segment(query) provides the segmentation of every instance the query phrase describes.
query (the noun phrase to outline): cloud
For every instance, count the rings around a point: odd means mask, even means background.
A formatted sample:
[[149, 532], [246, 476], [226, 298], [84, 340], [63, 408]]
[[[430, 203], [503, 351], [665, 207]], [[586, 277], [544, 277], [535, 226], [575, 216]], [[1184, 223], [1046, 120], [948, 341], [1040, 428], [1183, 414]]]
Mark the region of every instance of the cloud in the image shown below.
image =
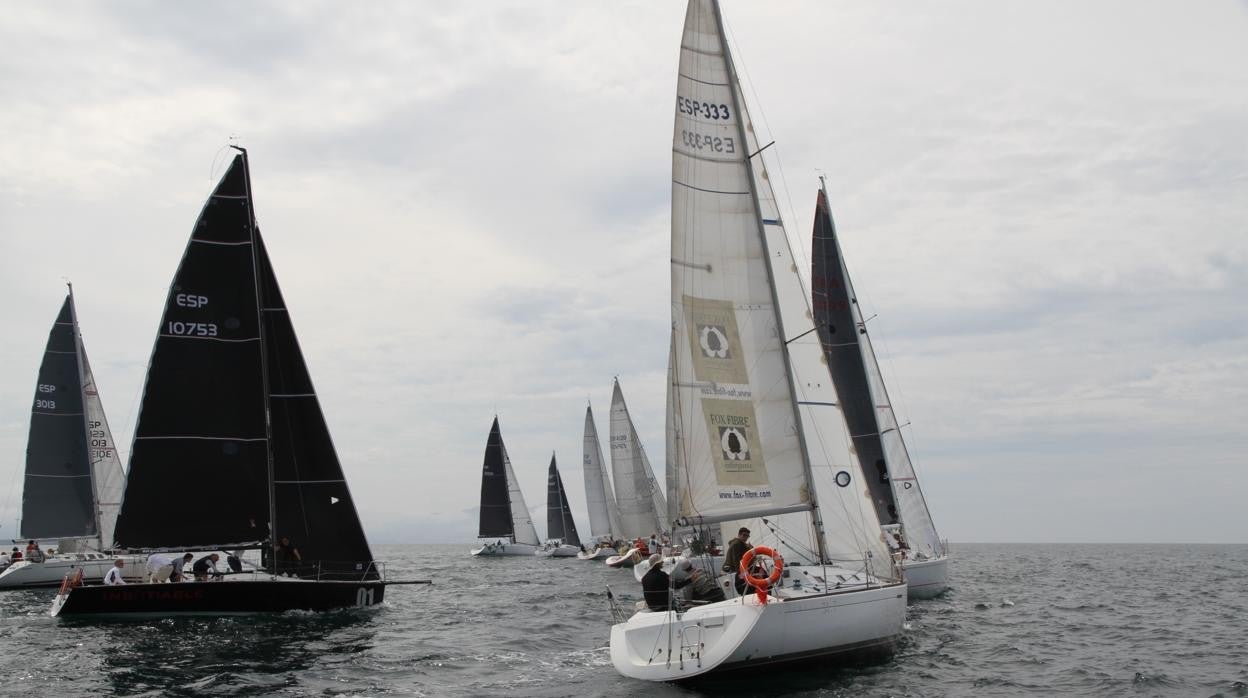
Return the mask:
[[[232, 135], [250, 149], [259, 220], [329, 425], [366, 525], [376, 541], [471, 539], [485, 435], [496, 412], [523, 488], [539, 513], [549, 453], [555, 450], [581, 530], [588, 531], [578, 465], [585, 402], [606, 416], [612, 376], [619, 376], [655, 469], [663, 468], [665, 367], [670, 322], [668, 201], [679, 4], [551, 2], [510, 6], [344, 5], [320, 2], [183, 6], [152, 2], [16, 8], [0, 29], [9, 57], [0, 68], [0, 295], [0, 453], [20, 468], [36, 367], [67, 276], [73, 279], [86, 343], [117, 438], [125, 451], [165, 290]], [[1243, 4], [1175, 8], [1117, 3], [1077, 9], [961, 2], [932, 10], [800, 3], [780, 7], [727, 2], [725, 11], [762, 137], [788, 229], [800, 256], [807, 253], [817, 172], [825, 172], [845, 253], [905, 422], [941, 533], [956, 540], [1205, 540], [1212, 529], [1230, 530], [1243, 485], [1244, 312], [1248, 277], [1248, 157]], [[1173, 513], [1168, 529], [1152, 523], [1161, 509]], [[17, 486], [5, 515], [16, 519]]]

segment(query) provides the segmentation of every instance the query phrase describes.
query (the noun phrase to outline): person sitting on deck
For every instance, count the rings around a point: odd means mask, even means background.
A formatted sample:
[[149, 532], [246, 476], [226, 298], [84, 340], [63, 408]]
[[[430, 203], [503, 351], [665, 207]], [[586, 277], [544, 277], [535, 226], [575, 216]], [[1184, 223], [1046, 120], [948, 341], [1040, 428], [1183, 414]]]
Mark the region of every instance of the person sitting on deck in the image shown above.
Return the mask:
[[103, 584], [108, 585], [126, 585], [122, 571], [125, 565], [124, 559], [118, 558], [114, 564], [105, 575], [103, 580]]
[[669, 576], [662, 568], [662, 555], [655, 553], [649, 559], [651, 567], [642, 578], [643, 593], [647, 607], [651, 610], [658, 611], [667, 611], [672, 602], [670, 588], [681, 589], [694, 581], [694, 576], [690, 576], [673, 584]]
[[694, 568], [690, 560], [684, 559], [678, 563], [672, 576], [678, 582], [683, 579], [692, 579], [692, 585], [687, 593], [687, 597], [691, 602], [710, 603], [727, 600], [724, 591], [717, 585], [714, 574], [706, 574], [700, 569]]
[[188, 552], [179, 558], [177, 557], [173, 558], [171, 564], [171, 570], [168, 576], [168, 581], [173, 582], [179, 582], [184, 580], [184, 569], [185, 565], [190, 563], [193, 559], [193, 554]]
[[21, 551], [17, 547], [13, 547], [11, 553], [11, 562], [17, 562], [23, 560], [23, 555]]
[[43, 552], [40, 548], [37, 542], [33, 546], [28, 552], [26, 558], [29, 562], [36, 563], [41, 563], [45, 561], [45, 556]]
[[217, 553], [212, 553], [195, 561], [192, 569], [195, 581], [207, 581], [210, 574], [214, 579], [219, 579], [224, 575], [217, 569], [216, 565], [220, 558]]

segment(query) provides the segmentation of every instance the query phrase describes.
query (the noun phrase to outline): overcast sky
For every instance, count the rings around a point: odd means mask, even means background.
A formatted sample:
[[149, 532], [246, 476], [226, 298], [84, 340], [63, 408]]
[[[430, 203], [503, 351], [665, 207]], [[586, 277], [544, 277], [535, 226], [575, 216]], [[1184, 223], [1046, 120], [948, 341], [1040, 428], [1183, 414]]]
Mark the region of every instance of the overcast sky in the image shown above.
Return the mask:
[[[618, 376], [652, 461], [661, 472], [668, 326], [671, 137], [683, 2], [545, 2], [8, 3], [0, 30], [0, 404], [0, 538], [16, 535], [25, 445], [38, 365], [68, 277], [74, 284], [83, 336], [116, 439], [127, 456], [145, 371], [167, 290], [199, 210], [222, 170], [230, 137], [249, 148], [258, 218], [353, 493], [373, 542], [473, 541], [485, 439], [495, 414], [538, 528], [544, 534], [546, 465], [555, 450], [580, 528], [589, 535], [580, 465], [583, 411], [591, 402], [605, 440], [612, 376]], [[880, 352], [939, 532], [953, 541], [1248, 542], [1248, 30], [1248, 3], [1076, 2], [845, 3], [811, 2], [724, 3], [753, 115], [774, 145], [770, 165], [795, 243], [808, 250], [818, 173], [824, 173], [851, 272]]]

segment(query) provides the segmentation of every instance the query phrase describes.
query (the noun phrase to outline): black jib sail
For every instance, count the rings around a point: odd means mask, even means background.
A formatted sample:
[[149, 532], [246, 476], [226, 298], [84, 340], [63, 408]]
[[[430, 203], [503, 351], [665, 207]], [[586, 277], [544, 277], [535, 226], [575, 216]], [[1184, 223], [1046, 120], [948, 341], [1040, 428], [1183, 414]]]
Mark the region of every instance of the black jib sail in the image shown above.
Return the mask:
[[506, 451], [502, 440], [497, 417], [495, 417], [488, 438], [484, 458], [482, 477], [479, 523], [479, 538], [493, 537], [514, 538], [514, 532], [506, 469]]
[[36, 391], [33, 401], [26, 459], [20, 532], [23, 538], [89, 537], [97, 535], [82, 385], [82, 376], [71, 296], [67, 296], [50, 333], [39, 371]]
[[548, 472], [548, 487], [547, 510], [548, 539], [561, 539], [564, 543], [577, 546], [581, 544], [570, 509], [554, 454], [553, 453]]
[[302, 576], [372, 578], [378, 576], [255, 219], [246, 152], [239, 151], [200, 214], [170, 289], [149, 367], [130, 459], [130, 475], [116, 530], [116, 545], [133, 549], [174, 549], [267, 546], [288, 537], [302, 560], [281, 570]]
[[896, 523], [898, 518], [873, 403], [859, 340], [859, 333], [866, 330], [857, 326], [851, 308], [856, 302], [843, 260], [826, 195], [822, 190], [818, 195], [812, 242], [812, 283], [814, 319], [836, 390], [839, 404], [877, 511], [877, 516], [882, 523]]

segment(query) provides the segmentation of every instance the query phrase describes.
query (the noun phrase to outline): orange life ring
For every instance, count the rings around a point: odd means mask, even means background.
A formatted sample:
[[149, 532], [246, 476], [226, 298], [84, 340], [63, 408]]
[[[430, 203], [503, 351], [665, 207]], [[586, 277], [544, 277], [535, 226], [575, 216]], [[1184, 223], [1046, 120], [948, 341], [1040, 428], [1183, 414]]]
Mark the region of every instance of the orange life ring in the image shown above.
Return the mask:
[[[740, 562], [740, 571], [747, 584], [762, 592], [781, 578], [784, 565], [782, 557], [774, 550], [765, 546], [757, 546], [746, 551]], [[756, 555], [766, 555], [774, 561], [774, 568], [769, 576], [765, 578], [752, 576], [749, 571], [750, 564]]]

